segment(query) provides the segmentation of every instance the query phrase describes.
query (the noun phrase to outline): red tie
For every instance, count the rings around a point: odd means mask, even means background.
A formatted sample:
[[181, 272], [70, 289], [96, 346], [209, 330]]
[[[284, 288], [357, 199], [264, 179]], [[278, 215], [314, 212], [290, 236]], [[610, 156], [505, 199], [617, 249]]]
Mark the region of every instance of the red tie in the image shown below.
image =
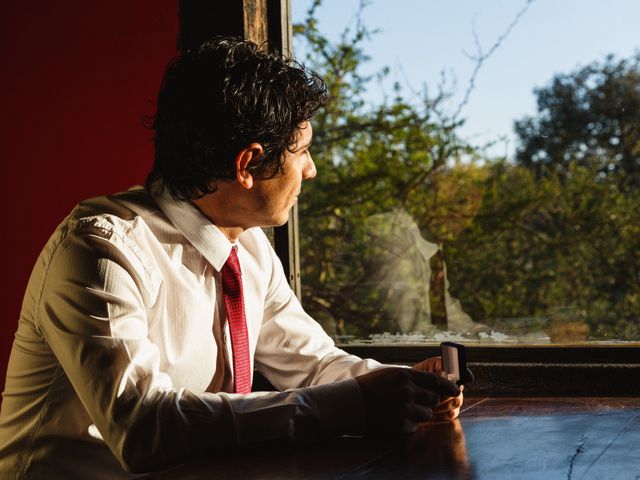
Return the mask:
[[243, 394], [251, 392], [251, 382], [252, 378], [250, 366], [250, 361], [248, 337], [243, 297], [243, 292], [240, 266], [235, 248], [232, 248], [231, 252], [221, 271], [223, 297], [226, 308], [232, 347], [234, 378], [234, 392]]

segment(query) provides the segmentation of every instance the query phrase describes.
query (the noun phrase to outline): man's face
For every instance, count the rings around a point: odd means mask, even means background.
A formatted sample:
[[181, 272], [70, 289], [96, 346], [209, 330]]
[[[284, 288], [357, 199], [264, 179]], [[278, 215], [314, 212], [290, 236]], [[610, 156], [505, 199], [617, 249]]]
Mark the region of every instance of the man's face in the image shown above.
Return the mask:
[[301, 188], [302, 181], [316, 176], [316, 168], [310, 153], [310, 149], [312, 138], [312, 128], [310, 122], [304, 122], [297, 131], [296, 140], [290, 149], [293, 151], [285, 150], [283, 161], [283, 172], [278, 173], [275, 177], [267, 179], [256, 179], [254, 187], [255, 200], [254, 209], [257, 224], [261, 226], [279, 226], [287, 222], [290, 210], [296, 202]]

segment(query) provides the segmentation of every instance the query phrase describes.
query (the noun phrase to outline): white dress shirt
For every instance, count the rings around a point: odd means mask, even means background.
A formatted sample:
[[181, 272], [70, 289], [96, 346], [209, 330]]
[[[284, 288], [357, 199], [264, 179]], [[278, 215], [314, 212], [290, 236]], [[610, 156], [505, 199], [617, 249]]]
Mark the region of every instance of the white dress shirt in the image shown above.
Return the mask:
[[175, 202], [166, 192], [156, 197], [139, 186], [127, 192], [81, 202], [54, 232], [37, 261], [28, 284], [8, 368], [0, 419], [0, 478], [128, 478], [126, 471], [148, 471], [195, 458], [223, 453], [227, 449], [269, 441], [297, 440], [322, 432], [361, 433], [364, 424], [361, 392], [353, 377], [381, 366], [376, 361], [359, 359], [337, 348], [317, 323], [305, 313], [288, 284], [280, 262], [260, 228], [249, 229], [240, 236], [236, 246], [241, 265], [251, 362], [280, 392], [257, 392], [246, 395], [227, 394], [233, 384], [232, 356], [220, 287], [220, 270], [233, 247], [226, 237], [189, 202]]

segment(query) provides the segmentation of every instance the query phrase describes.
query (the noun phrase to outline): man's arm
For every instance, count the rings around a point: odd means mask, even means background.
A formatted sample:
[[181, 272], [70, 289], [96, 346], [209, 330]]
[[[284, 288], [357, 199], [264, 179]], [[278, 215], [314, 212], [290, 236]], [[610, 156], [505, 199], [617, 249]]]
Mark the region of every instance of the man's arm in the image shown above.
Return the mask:
[[329, 383], [353, 378], [382, 367], [380, 363], [370, 359], [362, 359], [337, 348], [332, 340], [318, 323], [306, 313], [290, 286], [280, 260], [260, 229], [251, 231], [255, 236], [255, 243], [260, 246], [262, 261], [270, 275], [267, 295], [265, 299], [263, 320], [255, 354], [255, 366], [277, 389], [282, 390]]
[[43, 275], [43, 286], [38, 304], [36, 325], [51, 348], [90, 417], [108, 446], [124, 467], [133, 471], [144, 471], [173, 463], [205, 451], [227, 448], [233, 444], [234, 432], [229, 408], [221, 396], [175, 390], [168, 375], [160, 371], [158, 347], [148, 340], [147, 310], [151, 297], [149, 274], [124, 239], [114, 232], [86, 231], [79, 229], [69, 234], [54, 251]]
[[311, 435], [321, 431], [338, 431], [342, 428], [333, 412], [322, 405], [335, 405], [341, 392], [353, 390], [353, 386], [336, 384], [286, 392], [255, 393], [248, 395], [217, 394], [176, 389], [169, 375], [161, 371], [159, 349], [148, 337], [147, 310], [156, 298], [146, 265], [117, 233], [88, 228], [73, 231], [58, 246], [42, 268], [42, 289], [36, 302], [36, 326], [50, 346], [99, 433], [122, 465], [130, 471], [150, 471], [198, 457], [208, 456], [253, 443], [295, 440], [303, 433]]
[[[406, 395], [408, 385], [415, 383], [413, 377], [378, 376], [376, 371], [359, 378], [333, 382], [345, 374], [343, 368], [359, 362], [345, 360], [347, 356], [343, 351], [334, 359], [329, 355], [324, 361], [335, 367], [331, 376], [322, 368], [312, 375], [316, 383], [330, 382], [282, 392], [258, 392], [246, 395], [216, 394], [176, 388], [171, 377], [160, 369], [160, 352], [157, 345], [149, 340], [147, 311], [156, 300], [156, 289], [147, 264], [131, 246], [131, 241], [115, 231], [89, 226], [73, 230], [48, 254], [39, 259], [37, 286], [29, 293], [34, 295], [34, 323], [53, 352], [99, 433], [124, 468], [136, 472], [155, 470], [200, 457], [209, 457], [236, 448], [264, 442], [273, 443], [311, 438], [321, 434], [354, 433], [385, 431], [386, 426], [375, 422], [393, 413], [394, 425], [402, 424], [409, 413], [408, 404], [413, 402], [412, 395]], [[449, 383], [429, 387], [443, 394], [456, 388]], [[420, 393], [423, 403], [431, 398]], [[366, 418], [359, 418], [364, 406]], [[315, 348], [313, 341], [303, 347]], [[313, 354], [302, 351], [301, 355], [306, 357]]]
[[272, 253], [273, 273], [255, 360], [256, 366], [277, 389], [282, 389], [340, 381], [346, 386], [345, 379], [356, 379], [361, 395], [354, 396], [355, 391], [344, 391], [336, 403], [327, 402], [325, 409], [342, 413], [338, 416], [347, 424], [360, 423], [367, 433], [392, 433], [414, 431], [419, 423], [431, 418], [433, 409], [437, 419], [456, 417], [463, 399], [455, 385], [441, 378], [431, 368], [420, 372], [388, 365], [383, 365], [371, 359], [362, 359], [337, 348], [332, 340], [317, 323], [305, 312], [289, 286], [278, 258]]

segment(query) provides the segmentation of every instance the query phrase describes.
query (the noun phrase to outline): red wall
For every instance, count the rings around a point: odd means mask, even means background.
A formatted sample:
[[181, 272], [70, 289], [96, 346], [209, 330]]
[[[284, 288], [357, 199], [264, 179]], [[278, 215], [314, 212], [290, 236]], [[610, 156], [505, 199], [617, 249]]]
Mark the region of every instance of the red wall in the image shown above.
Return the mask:
[[142, 116], [154, 113], [154, 100], [166, 63], [176, 52], [178, 25], [178, 0], [43, 0], [35, 2], [23, 0], [2, 0], [0, 7], [0, 226], [1, 281], [0, 290], [0, 385], [4, 385], [4, 374], [19, 314], [23, 294], [33, 263], [54, 228], [78, 201], [93, 196], [126, 189], [143, 181], [152, 161], [150, 133], [141, 126]]

